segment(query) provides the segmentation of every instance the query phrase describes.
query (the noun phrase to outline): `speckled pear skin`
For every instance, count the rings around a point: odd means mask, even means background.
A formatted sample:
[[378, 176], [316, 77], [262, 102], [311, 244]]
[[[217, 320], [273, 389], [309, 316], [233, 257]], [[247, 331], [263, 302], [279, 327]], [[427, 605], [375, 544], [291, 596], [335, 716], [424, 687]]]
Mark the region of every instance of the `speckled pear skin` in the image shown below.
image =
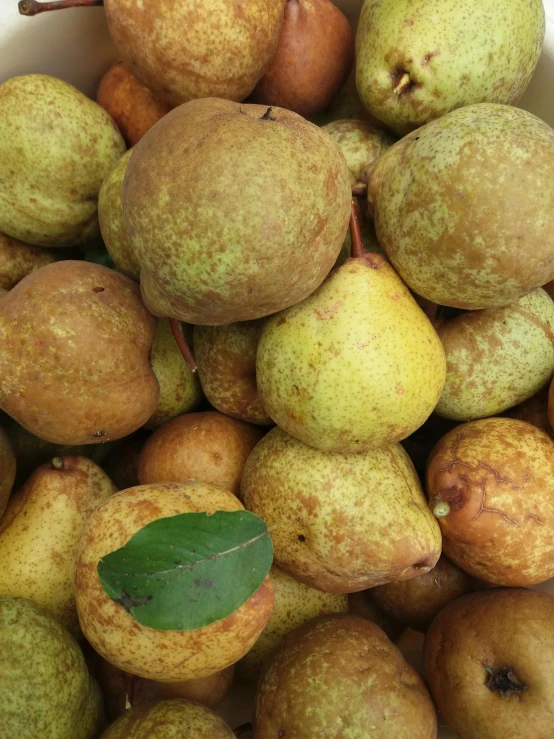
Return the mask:
[[194, 353], [203, 390], [212, 406], [223, 413], [237, 419], [262, 425], [271, 425], [272, 421], [264, 409], [258, 392], [256, 380], [256, 355], [259, 338], [264, 321], [260, 319], [256, 321], [241, 322], [214, 327], [208, 326], [197, 326], [194, 330]]
[[0, 427], [0, 520], [5, 511], [15, 478], [16, 472], [16, 457], [8, 436], [4, 428]]
[[128, 164], [123, 190], [123, 212], [133, 250], [141, 266], [141, 288], [147, 307], [156, 315], [176, 318], [192, 324], [217, 325], [261, 318], [302, 300], [319, 286], [333, 266], [346, 232], [350, 213], [351, 187], [347, 165], [338, 146], [327, 134], [294, 113], [282, 109], [212, 99], [192, 101], [170, 112], [137, 144]]
[[78, 614], [81, 627], [86, 638], [100, 655], [125, 672], [161, 682], [175, 682], [207, 676], [237, 662], [251, 647], [262, 631], [271, 613], [274, 597], [269, 575], [255, 593], [239, 608], [226, 618], [199, 629], [188, 631], [164, 631], [142, 626], [120, 605], [111, 600], [102, 587], [97, 572], [97, 564], [103, 556], [121, 547], [140, 529], [154, 520], [187, 512], [214, 512], [220, 510], [242, 510], [243, 506], [235, 495], [221, 488], [191, 481], [185, 484], [152, 484], [130, 488], [111, 497], [90, 516], [80, 542], [75, 575]]
[[358, 182], [365, 167], [377, 158], [397, 141], [397, 137], [379, 126], [360, 120], [338, 120], [327, 124], [322, 127], [338, 144], [345, 157], [351, 176], [352, 184]]
[[270, 574], [275, 596], [275, 605], [271, 616], [264, 630], [252, 648], [237, 665], [238, 674], [251, 679], [257, 679], [263, 666], [287, 634], [310, 619], [319, 616], [330, 613], [348, 613], [348, 596], [344, 594], [325, 593], [296, 580], [274, 565]]
[[237, 3], [230, 0], [214, 0], [200, 4], [193, 0], [150, 0], [148, 12], [144, 12], [143, 0], [105, 0], [105, 8], [111, 37], [126, 67], [161, 100], [175, 106], [197, 98], [218, 97], [239, 101], [248, 96], [262, 75], [270, 61], [276, 48], [283, 19], [284, 0], [250, 0], [246, 3]]
[[144, 424], [152, 414], [158, 402], [159, 385], [147, 359], [157, 322], [145, 309], [137, 284], [115, 271], [89, 262], [68, 260], [57, 262], [27, 276], [0, 301], [0, 407], [33, 434], [53, 443], [74, 445], [100, 443], [124, 437]]
[[404, 281], [419, 295], [438, 304], [466, 309], [477, 309], [506, 305], [554, 278], [554, 131], [545, 123], [528, 112], [509, 106], [482, 104], [457, 110], [408, 135], [380, 157], [369, 180], [368, 199], [374, 215], [378, 239], [384, 251]]
[[254, 739], [289, 737], [296, 739], [327, 739], [331, 737], [357, 739], [437, 739], [437, 719], [433, 703], [421, 676], [405, 659], [397, 647], [392, 644], [383, 631], [368, 619], [350, 615], [329, 615], [313, 619], [290, 634], [266, 667], [259, 683], [256, 699]]
[[464, 421], [495, 415], [533, 396], [554, 375], [554, 302], [544, 290], [539, 289], [502, 308], [492, 308], [475, 312], [468, 312], [441, 323], [437, 330], [445, 349], [447, 368], [445, 385], [435, 411], [438, 415], [455, 420]]
[[9, 290], [26, 275], [57, 260], [57, 256], [55, 252], [27, 244], [0, 232], [0, 287]]
[[185, 361], [181, 352], [176, 342], [168, 319], [159, 319], [150, 354], [150, 363], [160, 386], [160, 395], [155, 411], [145, 425], [147, 429], [153, 430], [175, 417], [193, 410], [201, 403], [204, 397], [197, 372], [193, 373]]
[[353, 455], [329, 454], [308, 447], [275, 427], [255, 447], [245, 465], [241, 488], [245, 507], [263, 518], [271, 530], [275, 564], [293, 577], [310, 586], [328, 592], [345, 593], [363, 590], [389, 581], [408, 579], [431, 569], [438, 559], [441, 549], [440, 529], [426, 503], [417, 474], [407, 454], [399, 444]]
[[554, 441], [545, 433], [528, 423], [510, 418], [488, 418], [457, 426], [440, 440], [429, 457], [427, 469], [427, 492], [431, 508], [448, 503], [450, 512], [439, 519], [443, 540], [443, 549], [446, 556], [469, 574], [492, 584], [514, 587], [525, 587], [542, 582], [554, 576], [554, 543], [551, 533], [554, 522]]
[[20, 240], [37, 246], [60, 247], [81, 244], [98, 236], [97, 200], [102, 181], [125, 151], [125, 144], [117, 127], [107, 112], [66, 82], [46, 75], [26, 75], [12, 78], [0, 85], [0, 178], [4, 184], [0, 196], [0, 231]]
[[257, 382], [263, 404], [272, 419], [283, 429], [301, 441], [323, 451], [350, 453], [396, 442], [408, 436], [428, 418], [440, 397], [445, 377], [445, 361], [442, 346], [434, 329], [390, 264], [379, 254], [366, 254], [363, 258], [349, 260], [334, 272], [315, 293], [301, 303], [270, 318], [265, 325], [259, 341], [257, 357]]
[[90, 676], [82, 653], [76, 641], [57, 621], [30, 599], [0, 595], [0, 713], [2, 724], [2, 732], [5, 737], [67, 739], [95, 739], [103, 726], [102, 698], [97, 684]]
[[235, 735], [229, 726], [216, 714], [208, 708], [192, 702], [181, 699], [172, 699], [134, 708], [128, 711], [111, 725], [102, 735], [101, 739], [165, 739], [213, 739], [235, 739]]
[[356, 88], [355, 68], [353, 67], [344, 84], [329, 106], [325, 111], [309, 117], [308, 119], [317, 125], [322, 126], [333, 121], [346, 119], [355, 120], [376, 120], [372, 118], [361, 101]]
[[104, 180], [100, 189], [98, 203], [98, 214], [100, 229], [104, 243], [118, 270], [132, 279], [138, 282], [140, 278], [140, 265], [135, 256], [126, 233], [123, 217], [122, 200], [122, 191], [124, 175], [133, 149], [129, 149], [120, 159]]
[[[483, 102], [514, 105], [526, 89], [540, 55], [545, 31], [545, 15], [542, 0], [507, 0], [500, 4], [495, 0], [467, 0], [461, 3], [450, 0], [439, 0], [431, 5], [425, 0], [366, 0], [361, 11], [356, 40], [356, 73], [357, 89], [364, 104], [373, 115], [401, 135], [410, 131], [457, 108]], [[406, 87], [396, 87], [407, 72]]]
[[87, 518], [98, 505], [117, 490], [107, 475], [95, 464], [87, 458], [66, 456], [55, 461], [63, 465], [60, 470], [51, 463], [39, 467], [22, 488], [12, 497], [0, 524], [0, 593], [32, 599], [57, 619], [75, 636], [79, 634], [74, 589], [74, 565], [79, 539]]

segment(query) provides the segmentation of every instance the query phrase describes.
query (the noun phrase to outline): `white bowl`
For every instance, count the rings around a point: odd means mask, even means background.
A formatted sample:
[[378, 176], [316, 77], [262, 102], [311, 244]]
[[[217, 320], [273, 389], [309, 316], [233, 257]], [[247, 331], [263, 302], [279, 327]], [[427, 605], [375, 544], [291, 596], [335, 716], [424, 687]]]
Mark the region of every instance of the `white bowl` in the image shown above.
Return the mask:
[[[87, 94], [93, 97], [100, 78], [110, 63], [116, 59], [116, 53], [109, 37], [103, 8], [74, 9], [42, 14], [30, 19], [19, 16], [16, 0], [0, 0], [0, 82], [16, 75], [39, 72], [57, 76], [73, 84]], [[542, 55], [532, 80], [519, 106], [530, 111], [554, 127], [554, 0], [543, 0], [547, 18], [546, 37]], [[223, 703], [220, 712], [233, 728], [249, 720], [253, 695], [252, 687], [237, 680], [232, 692]], [[399, 645], [410, 662], [420, 667], [422, 636], [409, 631]], [[363, 0], [334, 0], [355, 25]], [[443, 726], [439, 732], [439, 739], [456, 739], [451, 732]], [[554, 593], [554, 579], [537, 587]]]

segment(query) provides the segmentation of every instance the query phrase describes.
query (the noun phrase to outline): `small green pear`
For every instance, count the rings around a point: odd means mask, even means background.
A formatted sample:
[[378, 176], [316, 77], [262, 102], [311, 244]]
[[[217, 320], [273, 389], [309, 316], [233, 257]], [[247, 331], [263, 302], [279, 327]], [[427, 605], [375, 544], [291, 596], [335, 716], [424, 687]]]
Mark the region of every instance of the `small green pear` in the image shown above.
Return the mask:
[[66, 82], [46, 75], [31, 74], [12, 78], [0, 85], [0, 179], [3, 185], [0, 195], [0, 231], [27, 243], [39, 246], [69, 246], [83, 243], [98, 236], [97, 200], [102, 181], [125, 151], [125, 143], [114, 122], [106, 111]]
[[16, 457], [8, 436], [3, 428], [0, 426], [0, 520], [5, 511], [15, 478], [16, 474]]
[[327, 124], [322, 127], [338, 144], [345, 157], [351, 176], [351, 180], [353, 184], [359, 181], [365, 167], [372, 162], [388, 149], [397, 139], [394, 135], [379, 126], [360, 120], [338, 120]]
[[33, 601], [23, 598], [0, 595], [0, 731], [4, 738], [35, 739], [95, 739], [103, 725], [102, 699], [97, 683], [90, 677], [83, 654], [76, 641], [56, 620]]
[[56, 261], [57, 257], [54, 252], [43, 249], [24, 243], [0, 232], [0, 287], [9, 290], [25, 276], [41, 267]]
[[333, 272], [318, 290], [302, 302], [272, 317], [266, 322], [259, 341], [256, 366], [258, 386], [264, 406], [273, 420], [283, 429], [304, 443], [327, 452], [359, 452], [406, 438], [428, 418], [440, 397], [445, 379], [445, 360], [442, 345], [430, 322], [389, 263], [379, 254], [365, 254], [358, 258], [349, 260]]
[[467, 312], [440, 323], [437, 329], [445, 350], [447, 371], [445, 385], [435, 411], [439, 415], [453, 420], [466, 421], [495, 415], [533, 396], [554, 375], [554, 302], [544, 290], [538, 289], [506, 307]]

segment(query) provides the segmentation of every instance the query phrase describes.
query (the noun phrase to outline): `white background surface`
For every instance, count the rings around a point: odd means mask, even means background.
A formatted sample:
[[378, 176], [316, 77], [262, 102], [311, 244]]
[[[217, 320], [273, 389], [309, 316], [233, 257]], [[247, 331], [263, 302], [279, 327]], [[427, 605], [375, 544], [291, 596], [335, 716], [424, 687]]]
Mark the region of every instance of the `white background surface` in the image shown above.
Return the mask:
[[[70, 82], [93, 97], [101, 76], [117, 55], [110, 41], [102, 8], [75, 9], [43, 14], [33, 18], [24, 18], [18, 15], [17, 0], [0, 0], [0, 82], [15, 75], [40, 72], [57, 76]], [[543, 0], [547, 18], [547, 30], [543, 53], [532, 81], [520, 104], [554, 127], [554, 0]], [[251, 689], [238, 682], [231, 695], [225, 700], [221, 711], [233, 728], [250, 718], [247, 705], [251, 703]], [[406, 655], [414, 664], [418, 664], [421, 638], [415, 635], [412, 641], [404, 639], [401, 645]], [[362, 0], [334, 0], [355, 24]], [[449, 739], [454, 735], [442, 728], [438, 739]], [[551, 582], [539, 588], [553, 590]]]

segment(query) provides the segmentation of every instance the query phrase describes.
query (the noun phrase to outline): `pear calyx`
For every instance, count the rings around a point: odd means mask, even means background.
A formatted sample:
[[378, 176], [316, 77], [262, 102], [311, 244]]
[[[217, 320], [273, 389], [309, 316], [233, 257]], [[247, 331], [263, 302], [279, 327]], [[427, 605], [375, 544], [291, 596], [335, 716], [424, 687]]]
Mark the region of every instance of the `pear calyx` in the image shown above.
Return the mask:
[[486, 683], [486, 687], [492, 692], [498, 692], [504, 699], [513, 694], [527, 690], [527, 686], [518, 679], [512, 667], [508, 666], [500, 667], [494, 667], [483, 663], [483, 666], [488, 673], [488, 677]]

